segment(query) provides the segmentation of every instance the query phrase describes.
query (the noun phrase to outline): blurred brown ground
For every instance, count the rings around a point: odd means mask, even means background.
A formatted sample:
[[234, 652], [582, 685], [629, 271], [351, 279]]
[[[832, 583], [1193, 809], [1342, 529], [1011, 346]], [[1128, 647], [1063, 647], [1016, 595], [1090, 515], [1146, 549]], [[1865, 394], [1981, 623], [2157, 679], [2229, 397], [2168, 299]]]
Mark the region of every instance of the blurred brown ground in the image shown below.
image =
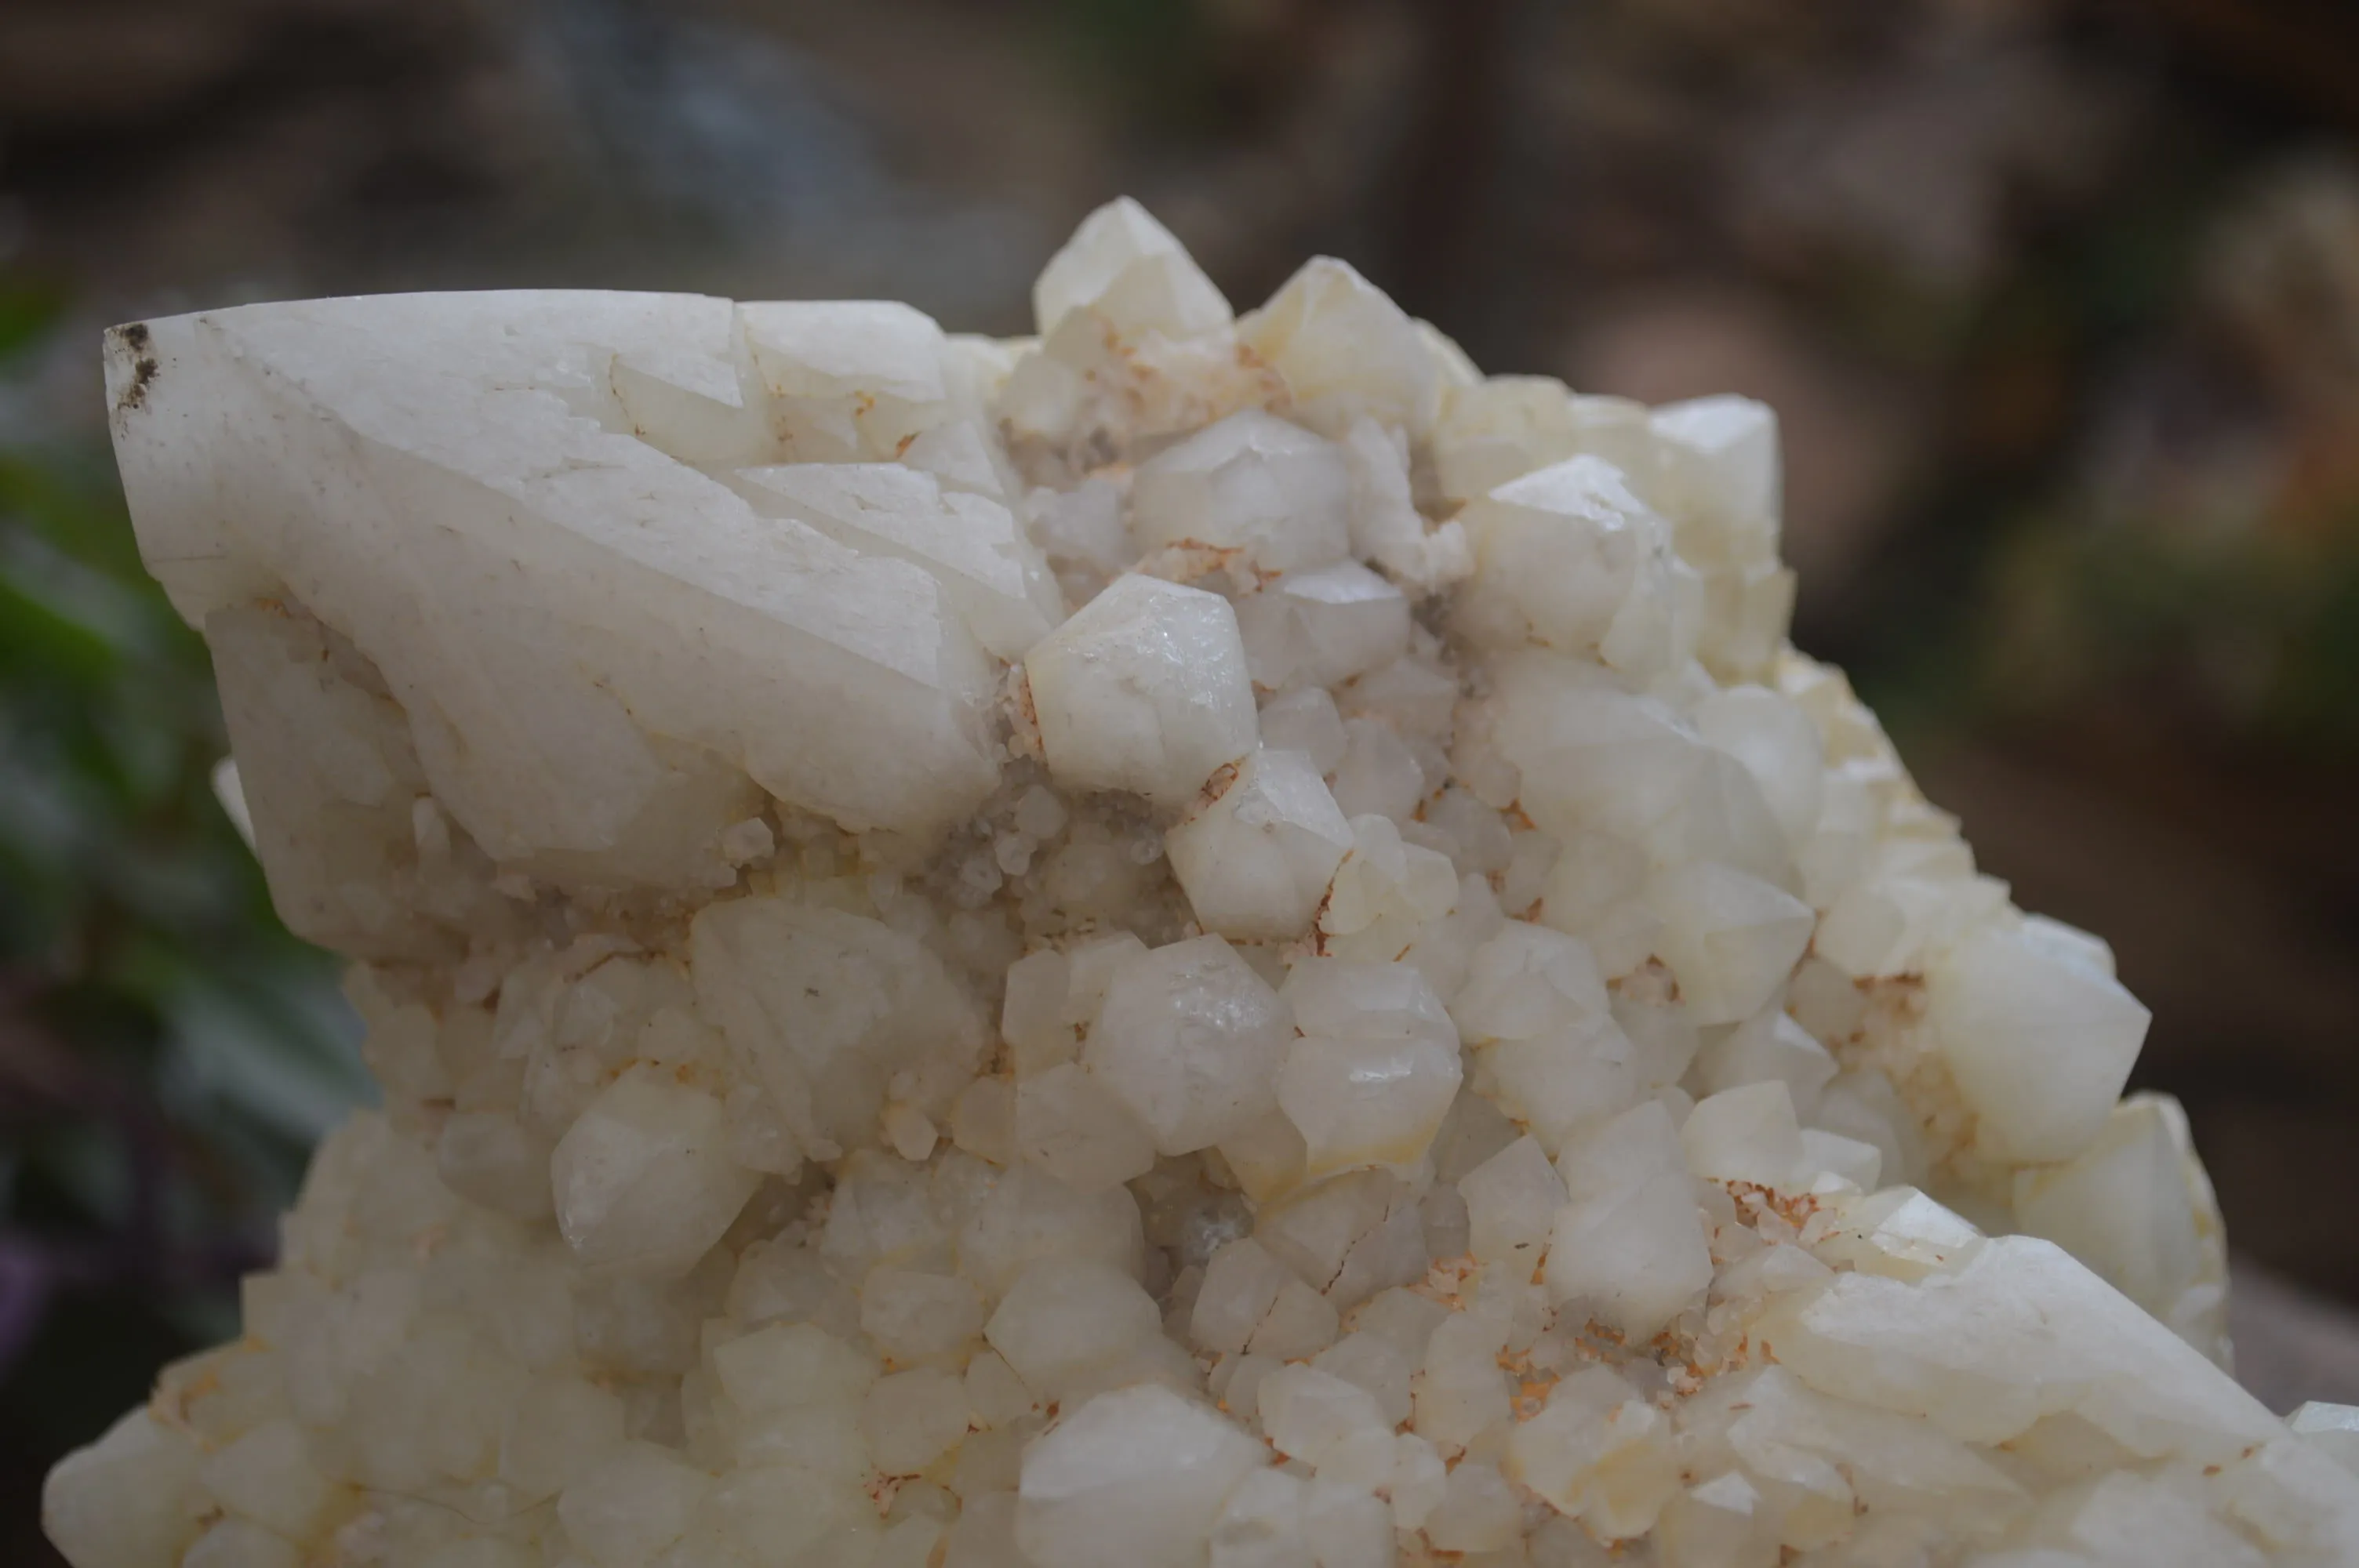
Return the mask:
[[860, 5], [737, 0], [13, 0], [0, 7], [0, 267], [62, 285], [74, 325], [0, 391], [0, 441], [90, 440], [99, 416], [93, 328], [112, 319], [254, 297], [410, 287], [573, 285], [908, 297], [961, 329], [1022, 330], [1029, 276], [1081, 213], [1118, 189], [1147, 200], [1241, 303], [1258, 298], [1310, 251], [1344, 254], [1496, 371], [1538, 372], [1652, 399], [1733, 388], [1775, 403], [1788, 442], [1788, 550], [1804, 577], [1797, 640], [1851, 666], [1940, 801], [2023, 903], [2104, 934], [2157, 1019], [2138, 1079], [2186, 1099], [2252, 1284], [2238, 1300], [2246, 1374], [2267, 1398], [2359, 1397], [2359, 1339], [2331, 1301], [2359, 1304], [2359, 1227], [2340, 1198], [2359, 1183], [2359, 16], [2331, 1], [1600, 0], [870, 0]]

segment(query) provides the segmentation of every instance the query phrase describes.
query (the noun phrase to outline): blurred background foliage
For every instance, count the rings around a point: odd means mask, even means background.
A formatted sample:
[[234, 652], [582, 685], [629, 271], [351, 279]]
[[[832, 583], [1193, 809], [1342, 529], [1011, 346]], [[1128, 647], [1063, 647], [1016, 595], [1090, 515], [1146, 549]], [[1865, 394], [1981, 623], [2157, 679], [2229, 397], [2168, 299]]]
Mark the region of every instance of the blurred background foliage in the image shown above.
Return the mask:
[[2138, 1076], [2187, 1099], [2239, 1249], [2240, 1355], [2256, 1389], [2359, 1398], [2359, 1342], [2329, 1302], [2359, 1303], [2359, 1227], [2332, 1201], [2359, 1173], [2359, 16], [2334, 0], [12, 0], [0, 5], [0, 1562], [49, 1562], [30, 1523], [39, 1470], [140, 1394], [160, 1359], [222, 1333], [315, 1136], [366, 1089], [330, 961], [287, 937], [209, 784], [223, 746], [201, 648], [140, 572], [107, 459], [95, 334], [108, 321], [255, 298], [408, 287], [574, 286], [909, 298], [962, 330], [1024, 330], [1030, 276], [1083, 211], [1119, 189], [1147, 200], [1242, 306], [1318, 250], [1347, 256], [1485, 365], [1656, 400], [1733, 388], [1775, 403], [1788, 440], [1789, 554], [1803, 574], [1797, 640], [1849, 665], [1940, 802], [2024, 903], [2106, 934], [2157, 1020]]

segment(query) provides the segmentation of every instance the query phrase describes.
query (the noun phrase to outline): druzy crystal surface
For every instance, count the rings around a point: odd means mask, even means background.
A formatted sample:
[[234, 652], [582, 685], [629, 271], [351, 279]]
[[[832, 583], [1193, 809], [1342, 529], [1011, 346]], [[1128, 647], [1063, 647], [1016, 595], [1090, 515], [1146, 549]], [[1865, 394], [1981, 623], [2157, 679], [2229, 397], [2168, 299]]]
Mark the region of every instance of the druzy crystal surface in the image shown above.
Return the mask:
[[117, 450], [147, 560], [212, 647], [258, 853], [288, 924], [346, 955], [383, 1099], [321, 1149], [273, 1269], [246, 1282], [243, 1338], [168, 1369], [152, 1400], [49, 1477], [48, 1529], [74, 1568], [1490, 1568], [2347, 1563], [2359, 1560], [2359, 1413], [2315, 1405], [2280, 1422], [2228, 1377], [2222, 1227], [2177, 1106], [2122, 1090], [2148, 1022], [2096, 937], [2013, 908], [1836, 672], [1789, 647], [1775, 416], [1734, 396], [1651, 408], [1531, 377], [1488, 377], [1341, 262], [1319, 259], [1243, 318], [1146, 211], [1122, 201], [1093, 214], [1039, 278], [1036, 340], [959, 337], [904, 306], [533, 291], [258, 305], [117, 329], [107, 344]]

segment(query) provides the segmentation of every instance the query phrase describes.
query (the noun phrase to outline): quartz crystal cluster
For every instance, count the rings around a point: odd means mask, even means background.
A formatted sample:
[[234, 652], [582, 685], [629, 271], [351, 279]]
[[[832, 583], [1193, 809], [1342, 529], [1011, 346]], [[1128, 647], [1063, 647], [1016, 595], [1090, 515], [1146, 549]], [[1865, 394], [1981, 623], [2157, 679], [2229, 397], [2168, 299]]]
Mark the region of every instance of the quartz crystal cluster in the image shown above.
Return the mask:
[[1734, 396], [1655, 408], [1475, 367], [1342, 262], [1318, 259], [1242, 318], [1158, 223], [1127, 200], [1092, 215], [1036, 285], [1037, 338], [962, 338], [905, 306], [534, 291], [260, 305], [117, 329], [107, 350], [118, 451], [147, 561], [211, 644], [258, 853], [289, 925], [346, 955], [383, 1097], [320, 1150], [273, 1269], [246, 1281], [242, 1339], [169, 1368], [152, 1400], [49, 1478], [47, 1528], [74, 1568], [1491, 1568], [2349, 1563], [2359, 1561], [2359, 1411], [2317, 1405], [2278, 1421], [2228, 1377], [2221, 1224], [2175, 1104], [2121, 1093], [2147, 1022], [2098, 938], [2013, 908], [1836, 672], [1789, 647], [1774, 416]]

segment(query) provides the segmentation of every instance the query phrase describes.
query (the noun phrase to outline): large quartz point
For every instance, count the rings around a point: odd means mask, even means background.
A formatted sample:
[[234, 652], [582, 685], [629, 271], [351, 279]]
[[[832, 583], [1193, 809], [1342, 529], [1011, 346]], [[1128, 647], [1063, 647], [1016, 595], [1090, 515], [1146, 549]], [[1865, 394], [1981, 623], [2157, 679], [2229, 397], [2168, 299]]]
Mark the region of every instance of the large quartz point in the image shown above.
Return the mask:
[[1840, 676], [1789, 647], [1775, 417], [1740, 397], [1653, 409], [1530, 377], [1489, 378], [1343, 263], [1320, 259], [1241, 318], [1160, 223], [1126, 200], [1094, 214], [1041, 275], [1037, 340], [956, 338], [908, 307], [550, 291], [262, 305], [117, 328], [105, 347], [117, 451], [147, 561], [212, 647], [257, 852], [288, 924], [346, 955], [383, 1096], [320, 1150], [273, 1269], [246, 1282], [244, 1337], [167, 1370], [154, 1398], [49, 1477], [47, 1528], [73, 1568], [1375, 1568], [1394, 1564], [2072, 1568], [2359, 1563], [2358, 1412], [2314, 1404], [2281, 1423], [2228, 1377], [2221, 1220], [2177, 1105], [2122, 1092], [2148, 1021], [2098, 938], [2012, 907]]

